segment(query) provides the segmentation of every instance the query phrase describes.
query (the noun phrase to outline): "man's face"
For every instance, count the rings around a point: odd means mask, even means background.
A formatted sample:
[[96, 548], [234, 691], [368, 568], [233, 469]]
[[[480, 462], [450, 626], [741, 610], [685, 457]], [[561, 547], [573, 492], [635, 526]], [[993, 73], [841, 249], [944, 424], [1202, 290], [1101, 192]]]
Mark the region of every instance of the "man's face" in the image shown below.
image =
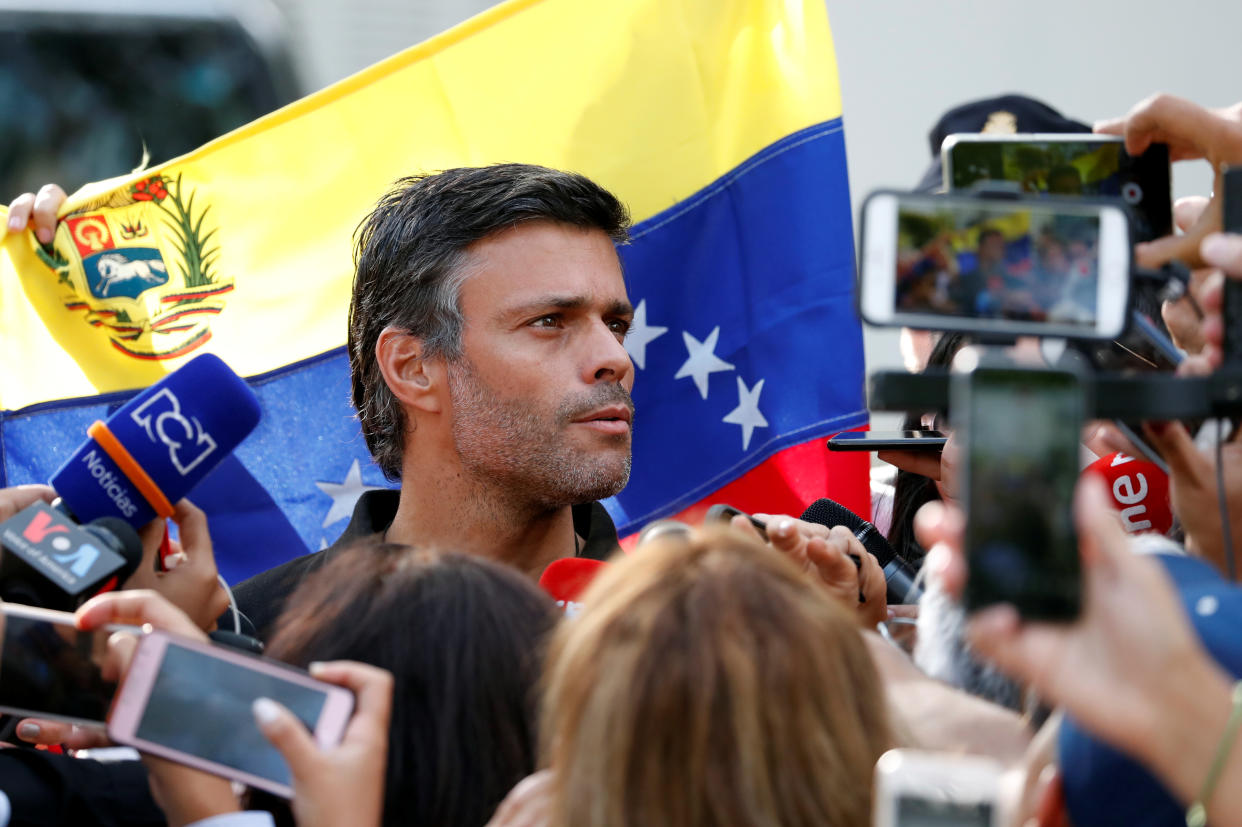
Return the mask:
[[989, 264], [994, 264], [999, 262], [1003, 259], [1005, 246], [1003, 237], [995, 234], [987, 234], [980, 243], [978, 254], [980, 261]]
[[530, 221], [472, 244], [460, 301], [465, 321], [462, 358], [448, 364], [453, 443], [466, 471], [502, 486], [516, 496], [548, 509], [599, 499], [619, 492], [627, 482], [630, 468], [633, 366], [622, 342], [633, 314], [612, 240], [602, 231], [580, 229], [547, 221]]

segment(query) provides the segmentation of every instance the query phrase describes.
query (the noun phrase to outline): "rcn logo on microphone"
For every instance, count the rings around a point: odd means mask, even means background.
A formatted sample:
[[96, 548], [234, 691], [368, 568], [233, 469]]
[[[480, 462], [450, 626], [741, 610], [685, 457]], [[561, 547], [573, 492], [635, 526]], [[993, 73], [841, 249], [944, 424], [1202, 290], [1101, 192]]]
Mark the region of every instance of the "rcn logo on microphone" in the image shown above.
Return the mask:
[[218, 444], [202, 427], [197, 418], [184, 416], [177, 396], [169, 388], [162, 388], [131, 413], [131, 417], [146, 433], [153, 442], [161, 443], [168, 448], [171, 463], [182, 476], [186, 476], [216, 450]]

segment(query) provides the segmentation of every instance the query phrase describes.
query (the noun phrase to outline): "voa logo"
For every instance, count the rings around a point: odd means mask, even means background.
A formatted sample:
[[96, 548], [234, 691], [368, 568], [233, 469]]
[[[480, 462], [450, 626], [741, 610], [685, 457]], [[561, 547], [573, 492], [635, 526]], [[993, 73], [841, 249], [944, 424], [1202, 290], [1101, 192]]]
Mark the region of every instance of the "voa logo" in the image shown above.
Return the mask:
[[53, 550], [47, 555], [62, 566], [68, 566], [70, 573], [79, 578], [84, 577], [91, 569], [100, 556], [100, 550], [90, 543], [83, 543], [73, 550], [73, 541], [67, 536], [60, 536], [70, 534], [70, 529], [63, 525], [57, 524], [48, 512], [38, 511], [23, 531], [23, 537], [33, 543], [39, 545], [46, 543]]

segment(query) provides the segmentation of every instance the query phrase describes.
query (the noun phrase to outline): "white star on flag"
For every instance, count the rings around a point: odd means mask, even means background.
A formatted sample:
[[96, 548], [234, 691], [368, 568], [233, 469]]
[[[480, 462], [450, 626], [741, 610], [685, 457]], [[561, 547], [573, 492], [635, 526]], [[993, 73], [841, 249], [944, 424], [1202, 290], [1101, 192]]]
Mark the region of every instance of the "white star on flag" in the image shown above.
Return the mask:
[[674, 379], [691, 376], [703, 399], [707, 399], [709, 375], [714, 372], [733, 370], [735, 366], [718, 358], [714, 353], [719, 336], [720, 329], [717, 325], [702, 343], [687, 332], [683, 332], [683, 339], [688, 352], [688, 357], [676, 374]]
[[737, 377], [737, 385], [739, 401], [737, 407], [723, 418], [722, 422], [739, 425], [742, 429], [743, 451], [747, 449], [755, 428], [768, 428], [768, 423], [758, 409], [759, 399], [765, 380], [761, 379], [749, 391], [741, 377]]
[[645, 300], [640, 301], [634, 312], [633, 319], [624, 341], [624, 346], [638, 368], [645, 369], [645, 351], [647, 345], [668, 331], [667, 327], [656, 326], [647, 324]]
[[356, 458], [351, 465], [343, 483], [316, 482], [317, 488], [332, 498], [332, 505], [322, 524], [324, 528], [352, 514], [357, 501], [365, 491], [378, 489], [377, 486], [365, 485], [361, 479], [360, 463]]

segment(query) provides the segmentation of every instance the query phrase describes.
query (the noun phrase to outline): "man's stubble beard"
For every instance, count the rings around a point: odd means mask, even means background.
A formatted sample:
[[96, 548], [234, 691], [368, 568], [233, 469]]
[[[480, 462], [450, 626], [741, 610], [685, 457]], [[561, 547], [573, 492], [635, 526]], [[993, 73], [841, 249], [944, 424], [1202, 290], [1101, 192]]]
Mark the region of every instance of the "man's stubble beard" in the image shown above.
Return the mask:
[[463, 358], [453, 362], [447, 378], [453, 409], [452, 438], [464, 471], [515, 504], [548, 511], [610, 497], [623, 489], [628, 481], [631, 466], [630, 435], [600, 438], [607, 447], [595, 452], [568, 445], [570, 420], [607, 404], [622, 404], [634, 411], [628, 391], [620, 384], [603, 384], [582, 396], [563, 400], [554, 412], [536, 408], [527, 400], [509, 400], [497, 395]]

